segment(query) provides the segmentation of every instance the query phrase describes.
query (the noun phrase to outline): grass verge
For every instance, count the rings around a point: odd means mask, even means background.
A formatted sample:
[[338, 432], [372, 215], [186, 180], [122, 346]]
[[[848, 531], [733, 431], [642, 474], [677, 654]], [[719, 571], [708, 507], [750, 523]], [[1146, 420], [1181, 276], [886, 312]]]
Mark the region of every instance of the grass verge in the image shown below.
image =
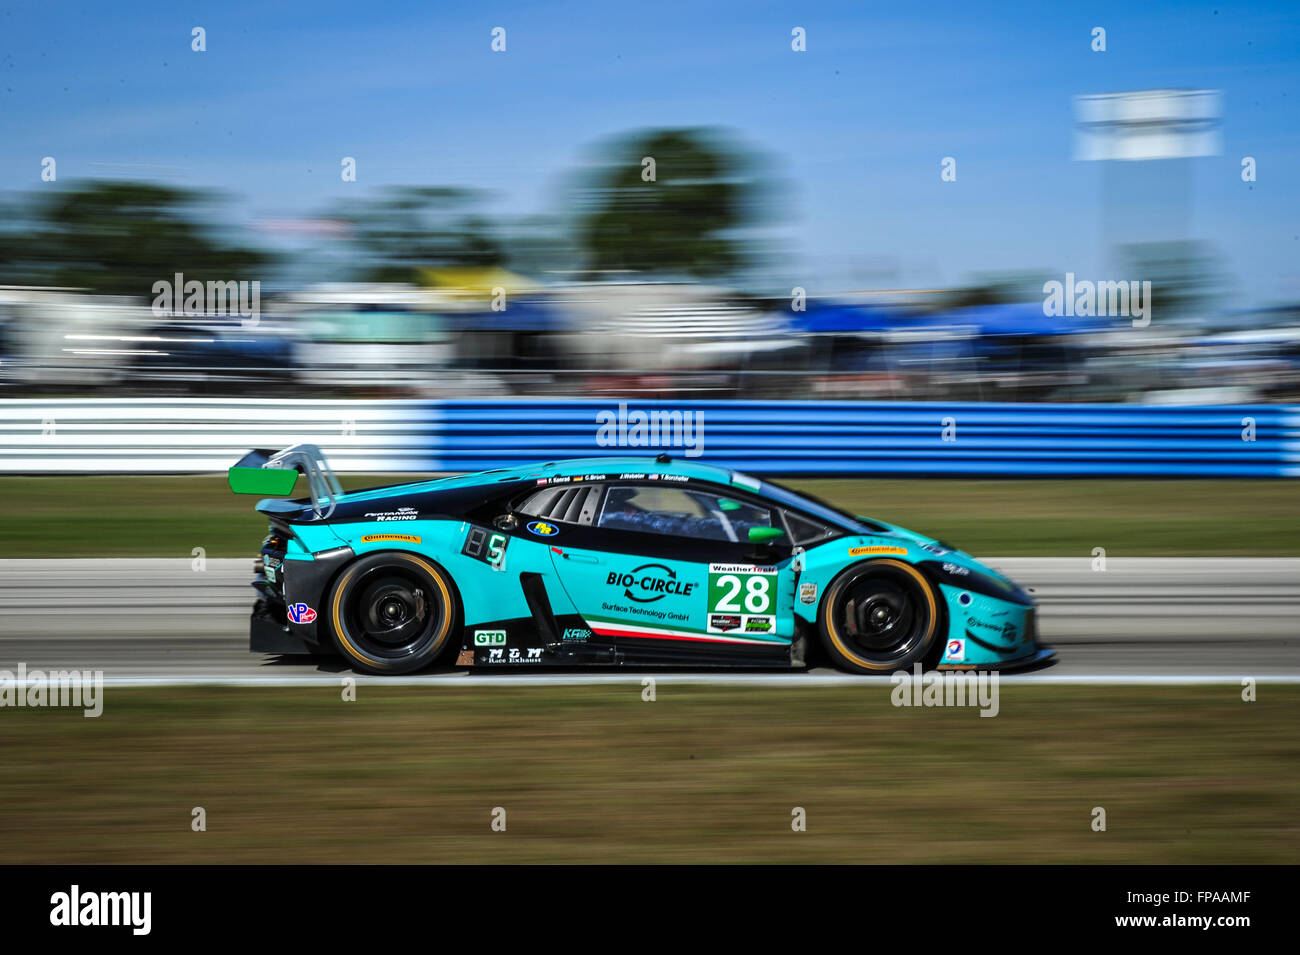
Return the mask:
[[[1085, 688], [1002, 686], [1000, 715], [982, 719], [976, 710], [893, 708], [884, 680], [841, 688], [776, 689], [658, 686], [657, 703], [642, 702], [639, 682], [622, 686], [413, 688], [360, 686], [358, 702], [343, 703], [338, 689], [108, 689], [103, 717], [89, 720], [74, 710], [0, 709], [0, 742], [7, 764], [0, 778], [0, 863], [136, 863], [889, 862], [1290, 863], [1300, 851], [1300, 739], [1300, 687], [1263, 686], [1257, 703], [1243, 703], [1234, 686]], [[792, 808], [805, 808], [807, 832], [791, 831]], [[494, 806], [506, 809], [506, 832], [489, 828]], [[191, 832], [191, 810], [206, 810], [207, 831]], [[1090, 828], [1098, 805], [1108, 813], [1105, 833]]]
[[[1088, 556], [1094, 547], [1105, 547], [1109, 556], [1294, 556], [1300, 553], [1300, 484], [1282, 480], [1236, 481], [1078, 480], [1004, 481], [819, 479], [788, 481], [853, 512], [879, 517], [951, 542], [977, 555]], [[252, 509], [257, 499], [232, 495], [223, 476], [98, 476], [90, 477], [0, 477], [0, 557], [187, 557], [199, 545], [212, 557], [248, 556], [264, 534], [266, 524]], [[342, 479], [346, 488], [357, 488], [411, 479], [407, 477], [352, 475]]]

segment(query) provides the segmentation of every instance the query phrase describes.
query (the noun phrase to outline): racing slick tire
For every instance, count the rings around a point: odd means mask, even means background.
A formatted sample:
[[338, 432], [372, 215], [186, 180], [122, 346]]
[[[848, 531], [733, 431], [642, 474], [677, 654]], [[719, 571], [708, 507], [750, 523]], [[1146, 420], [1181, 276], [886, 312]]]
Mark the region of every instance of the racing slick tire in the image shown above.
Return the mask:
[[884, 673], [909, 667], [927, 658], [939, 639], [942, 611], [937, 590], [916, 567], [898, 560], [878, 559], [857, 564], [843, 571], [826, 590], [818, 615], [819, 630], [824, 648], [838, 667], [853, 673]]
[[346, 567], [332, 587], [328, 601], [330, 630], [338, 651], [356, 671], [373, 674], [401, 674], [415, 671], [435, 662], [454, 641], [459, 611], [455, 588], [448, 574], [434, 562], [415, 554], [393, 551], [369, 554]]

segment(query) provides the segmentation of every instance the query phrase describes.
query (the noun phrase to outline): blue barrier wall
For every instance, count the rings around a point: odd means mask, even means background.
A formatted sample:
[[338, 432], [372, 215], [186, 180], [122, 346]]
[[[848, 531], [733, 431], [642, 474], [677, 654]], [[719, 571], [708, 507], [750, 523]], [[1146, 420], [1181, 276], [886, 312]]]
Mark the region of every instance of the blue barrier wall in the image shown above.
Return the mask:
[[704, 401], [678, 402], [538, 399], [427, 401], [142, 398], [136, 399], [0, 399], [0, 473], [197, 473], [224, 470], [251, 447], [281, 448], [297, 442], [319, 443], [337, 470], [350, 472], [467, 471], [572, 457], [668, 453], [761, 474], [814, 474], [1023, 477], [1046, 476], [1300, 476], [1300, 407], [1278, 405], [1190, 406], [772, 401]]
[[[1273, 405], [1209, 406], [850, 402], [763, 402], [539, 401], [449, 401], [434, 404], [437, 470], [462, 471], [597, 454], [668, 451], [675, 455], [758, 473], [1001, 476], [1232, 476], [1271, 477], [1300, 475], [1300, 407]], [[653, 443], [636, 444], [651, 428], [656, 411], [662, 433], [664, 412], [680, 414]]]

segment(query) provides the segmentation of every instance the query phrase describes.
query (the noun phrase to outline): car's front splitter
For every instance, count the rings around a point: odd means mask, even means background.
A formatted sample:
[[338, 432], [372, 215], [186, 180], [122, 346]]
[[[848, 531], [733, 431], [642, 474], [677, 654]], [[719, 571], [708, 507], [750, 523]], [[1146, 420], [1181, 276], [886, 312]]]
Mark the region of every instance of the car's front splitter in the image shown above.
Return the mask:
[[1040, 648], [1031, 654], [1020, 657], [1013, 660], [983, 662], [979, 663], [941, 663], [934, 668], [937, 670], [970, 671], [1010, 671], [1030, 668], [1044, 663], [1055, 657], [1056, 651], [1050, 648]]

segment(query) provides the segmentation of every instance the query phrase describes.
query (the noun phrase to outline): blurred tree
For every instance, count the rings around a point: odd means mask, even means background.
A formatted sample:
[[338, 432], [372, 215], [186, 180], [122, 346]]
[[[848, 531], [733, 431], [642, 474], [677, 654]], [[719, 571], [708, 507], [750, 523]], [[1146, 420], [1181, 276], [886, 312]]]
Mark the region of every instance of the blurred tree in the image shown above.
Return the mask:
[[343, 219], [351, 225], [351, 240], [359, 247], [365, 259], [364, 270], [369, 281], [416, 283], [418, 269], [442, 267], [483, 267], [501, 265], [503, 258], [502, 248], [485, 218], [467, 210], [484, 195], [474, 190], [451, 187], [389, 187], [378, 201], [356, 201], [331, 217]]
[[681, 277], [720, 277], [733, 275], [746, 266], [752, 246], [740, 230], [758, 221], [768, 190], [759, 178], [757, 157], [725, 142], [716, 131], [693, 129], [663, 129], [628, 133], [606, 145], [596, 166], [581, 178], [576, 191], [578, 244], [586, 256], [586, 269], [596, 272], [625, 270]]
[[566, 222], [560, 216], [543, 214], [521, 217], [506, 221], [502, 226], [502, 244], [504, 257], [513, 271], [536, 278], [564, 276], [571, 276], [579, 262], [580, 256]]
[[212, 236], [212, 220], [205, 221], [195, 210], [208, 198], [205, 194], [148, 183], [124, 182], [94, 182], [48, 195], [37, 195], [11, 219], [0, 241], [0, 275], [6, 283], [78, 287], [101, 293], [152, 298], [152, 283], [181, 271], [187, 280], [209, 281], [256, 280], [272, 257], [262, 251], [222, 244]]

